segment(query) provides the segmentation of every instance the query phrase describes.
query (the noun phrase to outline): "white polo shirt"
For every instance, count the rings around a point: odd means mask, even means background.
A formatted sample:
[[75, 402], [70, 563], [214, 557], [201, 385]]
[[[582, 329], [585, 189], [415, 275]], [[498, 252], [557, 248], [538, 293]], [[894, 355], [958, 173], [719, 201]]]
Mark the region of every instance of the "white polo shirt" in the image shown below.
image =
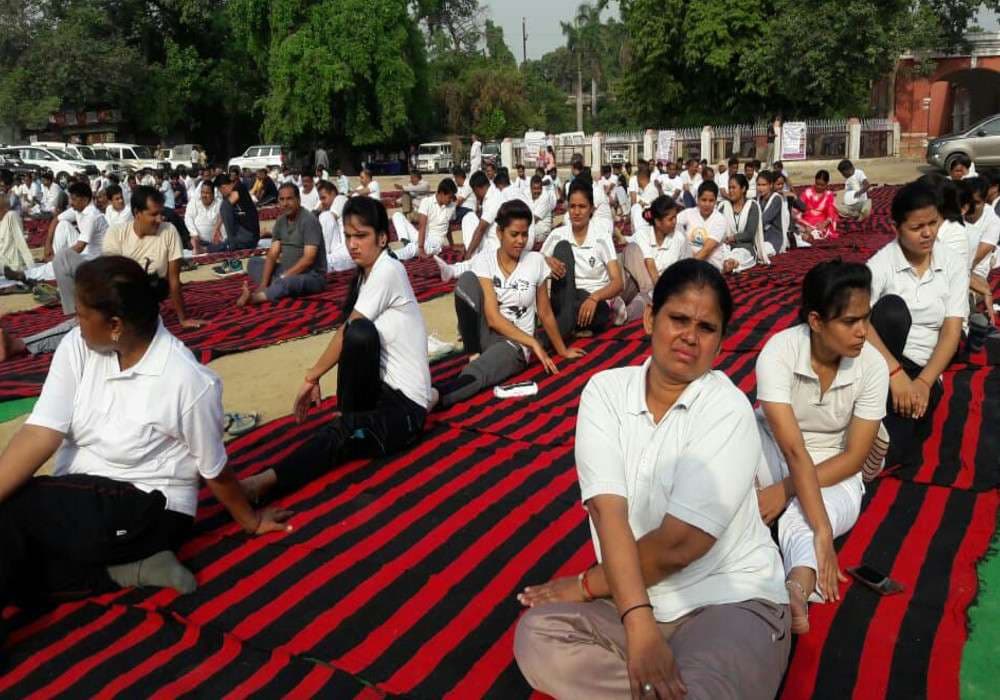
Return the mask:
[[[659, 527], [668, 514], [711, 535], [717, 541], [701, 558], [647, 589], [657, 621], [669, 622], [697, 608], [759, 598], [782, 604], [787, 603], [782, 558], [759, 514], [754, 479], [762, 460], [760, 439], [753, 410], [745, 395], [721, 372], [711, 371], [692, 382], [657, 424], [646, 404], [646, 377], [651, 360], [642, 365], [601, 371], [587, 383], [579, 404], [575, 453], [583, 503], [598, 495], [616, 495], [626, 498], [629, 524], [636, 540]], [[591, 526], [598, 560], [602, 560], [598, 536]]]
[[467, 179], [463, 185], [457, 187], [456, 201], [460, 201], [459, 206], [467, 208], [474, 211], [477, 205], [477, 199]]
[[[869, 343], [865, 344], [860, 355], [856, 358], [842, 357], [835, 379], [824, 394], [820, 389], [820, 380], [812, 366], [810, 329], [807, 324], [800, 324], [775, 334], [768, 340], [756, 361], [757, 400], [790, 405], [801, 430], [806, 448], [815, 465], [840, 453], [846, 448], [847, 429], [853, 417], [871, 421], [881, 421], [885, 416], [889, 386], [888, 365], [879, 351]], [[860, 471], [855, 478], [861, 479]]]
[[48, 187], [42, 186], [43, 195], [42, 210], [45, 212], [53, 212], [58, 204], [63, 191], [59, 184], [54, 181]]
[[689, 192], [693, 198], [697, 201], [698, 197], [698, 189], [702, 183], [703, 179], [700, 173], [696, 173], [693, 177], [687, 170], [684, 170], [679, 177], [681, 188], [684, 192]]
[[968, 296], [969, 274], [955, 255], [941, 243], [936, 242], [932, 250], [930, 267], [919, 279], [901, 249], [898, 240], [893, 240], [866, 262], [872, 273], [872, 305], [887, 294], [899, 295], [906, 303], [912, 317], [912, 324], [904, 350], [904, 355], [919, 366], [925, 366], [937, 344], [944, 319], [952, 317], [965, 319], [969, 316]]
[[[437, 201], [436, 195], [426, 196], [421, 202], [418, 212], [426, 217], [427, 222], [425, 244], [435, 245], [439, 248], [443, 247], [455, 210], [455, 204], [450, 204], [442, 207]], [[437, 244], [430, 244], [433, 240]]]
[[[213, 200], [212, 204], [206, 207], [199, 197], [188, 204], [185, 211], [185, 223], [190, 233], [197, 236], [201, 240], [205, 242], [212, 242], [214, 232], [220, 216], [221, 199], [217, 198]], [[219, 227], [224, 241], [226, 236], [224, 227]]]
[[549, 191], [543, 190], [537, 199], [531, 200], [530, 205], [534, 217], [535, 237], [545, 238], [552, 229], [553, 212], [556, 204], [554, 195]]
[[373, 322], [379, 333], [381, 344], [380, 363], [383, 381], [392, 388], [400, 391], [411, 400], [426, 409], [431, 404], [431, 380], [428, 361], [426, 326], [403, 264], [383, 250], [367, 277], [363, 280], [354, 310]]
[[[970, 269], [972, 260], [970, 256], [970, 238], [966, 231], [966, 226], [961, 222], [949, 220], [945, 220], [940, 225], [937, 236], [937, 241], [943, 244], [954, 253], [965, 269]], [[973, 252], [978, 245], [978, 240], [972, 248]]]
[[542, 253], [547, 257], [552, 255], [557, 244], [562, 241], [567, 241], [572, 249], [575, 263], [574, 268], [576, 288], [592, 293], [598, 291], [609, 284], [611, 280], [608, 268], [610, 262], [617, 261], [612, 240], [604, 228], [591, 221], [584, 242], [578, 243], [570, 225], [565, 225], [553, 230], [544, 243]]
[[[515, 268], [508, 277], [499, 264], [497, 251], [490, 254], [475, 256], [472, 261], [471, 269], [478, 278], [491, 280], [501, 314], [525, 334], [533, 337], [535, 332], [536, 304], [537, 288], [543, 285], [550, 275], [550, 270], [544, 256], [536, 252], [529, 252], [521, 256]], [[526, 360], [530, 354], [529, 349], [522, 347]]]
[[314, 211], [318, 209], [320, 205], [319, 190], [314, 186], [308, 194], [304, 190], [300, 190], [300, 206], [310, 211]]
[[93, 259], [102, 255], [103, 249], [103, 241], [108, 225], [104, 216], [91, 201], [84, 210], [78, 213], [77, 222], [80, 234], [77, 240], [87, 244], [81, 255], [86, 259]]
[[682, 210], [677, 216], [676, 232], [686, 237], [690, 246], [692, 255], [699, 253], [709, 239], [714, 240], [718, 243], [707, 261], [721, 271], [726, 255], [726, 248], [723, 244], [728, 230], [728, 226], [724, 216], [715, 209], [707, 219], [702, 217], [700, 209], [696, 206]]
[[131, 222], [134, 217], [127, 202], [120, 212], [110, 205], [106, 208], [104, 215], [109, 228], [119, 224], [125, 224]]
[[991, 270], [996, 248], [1000, 239], [1000, 219], [992, 207], [985, 205], [981, 215], [976, 222], [965, 221], [965, 231], [967, 236], [969, 253], [968, 264], [971, 265], [974, 261], [979, 244], [983, 243], [993, 246], [994, 250], [986, 255], [975, 268], [974, 273], [985, 278], [989, 275]]
[[661, 273], [674, 262], [691, 257], [691, 249], [686, 237], [676, 232], [665, 237], [661, 244], [657, 244], [654, 226], [648, 226], [633, 235], [633, 241], [638, 245], [644, 259], [652, 259], [658, 272]]
[[660, 191], [657, 187], [653, 179], [650, 179], [645, 188], [640, 188], [637, 192], [637, 204], [644, 208], [648, 208], [652, 203], [656, 199], [660, 196]]
[[120, 371], [117, 355], [94, 352], [87, 347], [77, 326], [63, 339], [55, 353], [40, 397], [27, 423], [60, 432], [65, 436], [55, 460], [55, 475], [88, 474], [130, 483], [145, 492], [160, 491], [166, 498], [167, 509], [194, 517], [196, 511], [200, 476], [210, 480], [218, 476], [228, 461], [222, 436], [222, 383], [213, 371], [196, 360], [190, 351], [161, 324], [143, 358], [129, 370]]

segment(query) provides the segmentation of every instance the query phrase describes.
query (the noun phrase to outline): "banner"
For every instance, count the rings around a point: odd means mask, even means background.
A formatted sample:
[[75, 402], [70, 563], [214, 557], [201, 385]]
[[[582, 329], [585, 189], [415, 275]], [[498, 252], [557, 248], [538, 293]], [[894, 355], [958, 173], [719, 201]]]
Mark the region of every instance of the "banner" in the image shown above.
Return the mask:
[[674, 154], [676, 138], [676, 132], [673, 130], [662, 130], [658, 132], [655, 158], [656, 162], [665, 161], [669, 162], [674, 160]]
[[807, 128], [805, 122], [787, 122], [782, 124], [781, 129], [781, 152], [780, 159], [784, 161], [805, 160], [806, 156], [806, 140]]

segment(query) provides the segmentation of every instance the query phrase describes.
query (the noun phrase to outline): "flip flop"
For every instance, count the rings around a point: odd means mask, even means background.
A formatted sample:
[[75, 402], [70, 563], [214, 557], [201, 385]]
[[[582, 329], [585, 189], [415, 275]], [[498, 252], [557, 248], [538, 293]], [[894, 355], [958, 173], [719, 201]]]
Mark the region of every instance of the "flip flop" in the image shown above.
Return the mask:
[[252, 431], [257, 425], [259, 421], [259, 413], [250, 413], [246, 414], [240, 413], [232, 413], [232, 424], [227, 428], [227, 432], [232, 436], [242, 436]]

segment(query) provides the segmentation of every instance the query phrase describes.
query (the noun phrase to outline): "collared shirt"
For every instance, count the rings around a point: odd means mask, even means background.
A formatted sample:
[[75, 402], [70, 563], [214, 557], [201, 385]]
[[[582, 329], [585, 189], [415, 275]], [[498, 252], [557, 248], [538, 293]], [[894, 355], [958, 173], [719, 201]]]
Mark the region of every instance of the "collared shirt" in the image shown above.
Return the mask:
[[946, 318], [967, 318], [969, 314], [968, 297], [969, 274], [955, 255], [944, 244], [936, 242], [932, 250], [930, 266], [920, 279], [906, 258], [897, 240], [893, 240], [868, 260], [867, 264], [872, 273], [872, 305], [888, 293], [900, 296], [906, 303], [911, 315], [912, 323], [903, 354], [919, 366], [925, 366], [938, 342], [941, 328]]
[[[710, 371], [692, 382], [657, 424], [646, 404], [646, 377], [651, 360], [642, 365], [608, 370], [593, 376], [582, 393], [577, 421], [575, 455], [583, 502], [602, 494], [626, 498], [629, 524], [636, 540], [659, 527], [668, 514], [712, 536], [717, 541], [702, 557], [647, 589], [657, 621], [669, 622], [697, 608], [760, 598], [782, 604], [787, 603], [781, 556], [759, 514], [754, 480], [762, 459], [760, 438], [751, 404], [722, 372]], [[592, 532], [599, 562], [602, 558], [596, 530]]]
[[164, 197], [164, 207], [172, 209], [175, 208], [175, 194], [171, 182], [165, 179], [159, 188]]
[[551, 232], [553, 217], [553, 212], [556, 205], [554, 194], [550, 191], [543, 190], [537, 199], [531, 200], [530, 205], [534, 217], [535, 237], [543, 239]]
[[82, 254], [85, 259], [93, 259], [103, 254], [103, 240], [108, 227], [107, 220], [92, 202], [84, 210], [78, 213], [77, 222], [80, 233], [77, 241], [83, 241], [86, 245]]
[[104, 215], [109, 227], [117, 225], [131, 222], [134, 218], [130, 208], [127, 203], [120, 212], [110, 205], [106, 209]]
[[715, 209], [706, 220], [697, 206], [682, 210], [677, 216], [676, 231], [687, 238], [693, 255], [699, 253], [710, 239], [717, 243], [707, 261], [721, 271], [727, 251], [727, 247], [723, 245], [728, 229], [725, 217]]
[[354, 310], [373, 322], [379, 333], [381, 345], [380, 363], [383, 381], [392, 388], [400, 391], [415, 403], [426, 409], [431, 404], [431, 379], [428, 361], [426, 325], [404, 267], [400, 261], [383, 251], [362, 283]]
[[64, 190], [54, 181], [47, 187], [42, 187], [43, 194], [42, 209], [45, 212], [53, 213], [60, 203], [60, 199], [64, 196]]
[[[214, 232], [220, 218], [221, 199], [216, 197], [207, 208], [199, 197], [188, 204], [185, 210], [185, 224], [191, 234], [195, 235], [204, 242], [212, 242]], [[219, 227], [223, 240], [226, 236], [224, 227]]]
[[647, 226], [635, 233], [633, 240], [638, 246], [644, 258], [653, 260], [657, 270], [660, 273], [676, 261], [691, 257], [691, 250], [686, 237], [676, 232], [665, 236], [662, 243], [657, 243], [654, 226]]
[[453, 203], [443, 206], [438, 203], [435, 195], [424, 198], [419, 207], [418, 213], [426, 217], [426, 232], [425, 244], [436, 241], [440, 244], [446, 239], [455, 210], [455, 206]]
[[109, 227], [104, 243], [104, 255], [122, 255], [136, 261], [150, 274], [154, 273], [163, 279], [167, 277], [170, 262], [181, 259], [184, 254], [179, 234], [172, 224], [165, 222], [161, 223], [156, 234], [141, 237], [136, 234], [134, 228], [134, 221]]
[[90, 474], [130, 483], [145, 492], [160, 491], [165, 495], [167, 509], [192, 516], [196, 513], [199, 475], [210, 480], [218, 476], [228, 460], [222, 438], [222, 383], [212, 370], [198, 362], [184, 344], [169, 333], [161, 323], [143, 358], [134, 366], [121, 371], [117, 354], [96, 352], [88, 348], [78, 326], [60, 342], [38, 401], [27, 423], [60, 432], [65, 437], [56, 457], [54, 474]]
[[988, 277], [993, 266], [992, 264], [996, 247], [1000, 241], [1000, 219], [992, 207], [984, 206], [980, 216], [975, 222], [965, 221], [965, 231], [968, 241], [968, 263], [970, 267], [974, 261], [980, 244], [985, 244], [992, 246], [994, 250], [988, 253], [973, 270], [974, 273], [984, 278]]
[[815, 465], [845, 450], [847, 429], [853, 417], [871, 421], [880, 421], [884, 418], [889, 387], [888, 365], [880, 352], [867, 342], [857, 358], [842, 357], [833, 381], [824, 394], [821, 390], [819, 378], [812, 365], [810, 328], [807, 324], [800, 324], [776, 334], [769, 339], [758, 357], [756, 365], [757, 398], [761, 401], [791, 405], [806, 447]]
[[593, 293], [607, 286], [611, 280], [608, 265], [613, 262], [617, 263], [613, 242], [610, 236], [603, 227], [592, 220], [588, 226], [587, 233], [583, 243], [578, 243], [570, 225], [564, 225], [552, 231], [545, 241], [541, 252], [546, 256], [552, 256], [556, 245], [562, 241], [568, 241], [574, 254], [575, 283], [577, 288]]

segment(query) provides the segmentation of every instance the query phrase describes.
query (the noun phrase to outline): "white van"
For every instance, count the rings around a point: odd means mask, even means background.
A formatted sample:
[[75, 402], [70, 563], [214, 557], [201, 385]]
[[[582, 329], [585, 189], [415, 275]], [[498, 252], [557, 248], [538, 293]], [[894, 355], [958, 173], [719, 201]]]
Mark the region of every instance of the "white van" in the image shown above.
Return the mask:
[[155, 158], [149, 146], [124, 143], [105, 143], [101, 145], [115, 158], [121, 161], [127, 170], [134, 171], [146, 169], [158, 170], [167, 168], [168, 164]]
[[61, 142], [35, 141], [33, 145], [45, 148], [55, 148], [66, 152], [82, 161], [94, 164], [102, 173], [107, 172], [120, 175], [125, 173], [125, 166], [111, 155], [101, 144], [90, 145]]
[[450, 142], [443, 141], [441, 142], [430, 142], [420, 144], [418, 148], [417, 169], [422, 173], [447, 173], [452, 170], [453, 164], [452, 146]]

